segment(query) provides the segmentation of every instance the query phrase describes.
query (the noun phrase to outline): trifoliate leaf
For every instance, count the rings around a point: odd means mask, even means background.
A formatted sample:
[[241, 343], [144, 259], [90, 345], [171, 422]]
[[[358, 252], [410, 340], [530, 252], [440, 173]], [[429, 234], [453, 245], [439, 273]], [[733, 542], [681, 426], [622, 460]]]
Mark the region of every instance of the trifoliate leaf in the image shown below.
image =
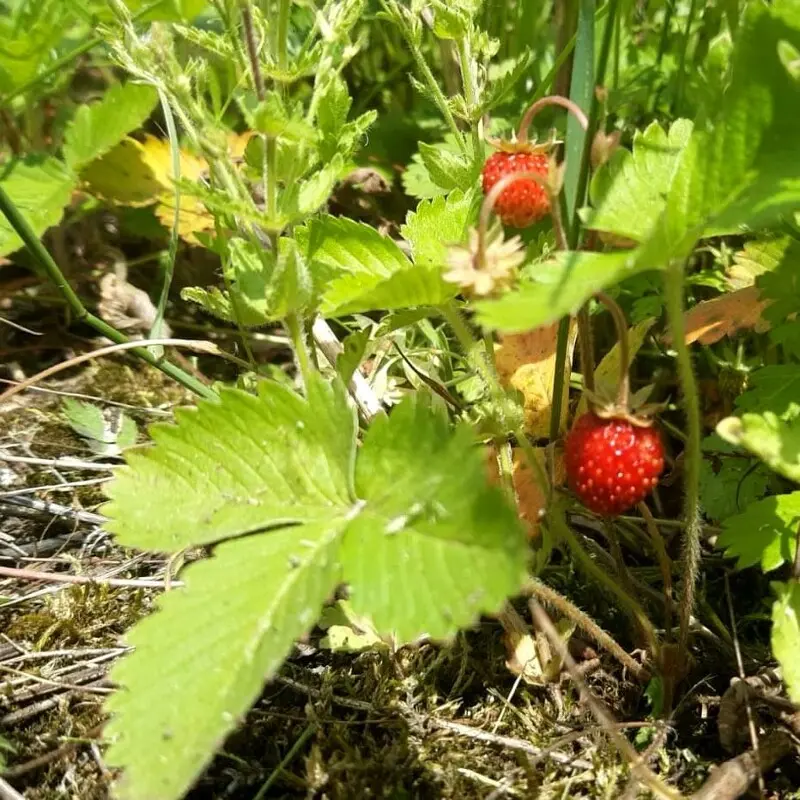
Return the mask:
[[583, 209], [581, 213], [587, 227], [637, 241], [645, 239], [665, 208], [666, 199], [680, 155], [687, 144], [692, 130], [692, 122], [680, 118], [671, 124], [668, 134], [657, 122], [652, 122], [643, 132], [637, 131], [634, 136], [632, 152], [622, 148], [614, 152], [610, 160], [597, 171], [592, 180], [590, 188], [591, 208]]
[[786, 685], [789, 698], [795, 703], [800, 703], [800, 582], [795, 580], [789, 583], [775, 583], [772, 587], [778, 595], [772, 610], [772, 651], [781, 666], [783, 679]]
[[744, 413], [749, 411], [758, 413], [768, 411], [772, 412], [785, 419], [793, 418], [800, 413], [800, 364], [783, 364], [781, 365], [769, 365], [756, 370], [750, 374], [748, 390], [736, 398], [736, 408]]
[[414, 263], [418, 265], [433, 266], [443, 266], [446, 262], [448, 245], [464, 242], [467, 225], [471, 221], [475, 196], [473, 192], [464, 193], [458, 189], [446, 196], [420, 202], [415, 211], [408, 214], [406, 222], [401, 228], [401, 235], [411, 246]]
[[224, 390], [221, 402], [201, 402], [197, 409], [176, 411], [177, 425], [155, 425], [150, 430], [157, 447], [127, 453], [128, 467], [119, 471], [108, 493], [111, 499], [104, 512], [111, 518], [108, 529], [121, 544], [147, 550], [172, 551], [281, 525], [328, 520], [349, 509], [353, 499], [351, 479], [355, 437], [355, 418], [338, 383], [328, 387], [320, 378], [309, 383], [307, 399], [303, 399], [284, 386], [267, 382], [260, 383], [258, 398], [237, 390]]
[[718, 539], [718, 546], [725, 549], [726, 556], [739, 558], [736, 566], [740, 569], [760, 563], [764, 571], [771, 571], [794, 559], [800, 515], [800, 491], [789, 494], [768, 497], [749, 505], [743, 513], [730, 517], [722, 522], [723, 530]]
[[69, 168], [76, 171], [113, 148], [130, 132], [140, 127], [152, 111], [158, 99], [157, 91], [151, 86], [129, 83], [114, 85], [99, 102], [79, 107], [65, 134], [64, 157]]
[[157, 612], [136, 625], [126, 639], [136, 649], [112, 670], [112, 680], [121, 687], [107, 702], [112, 718], [105, 731], [112, 743], [107, 755], [108, 764], [125, 769], [115, 793], [122, 800], [176, 800], [184, 795], [225, 737], [240, 721], [260, 692], [265, 678], [275, 673], [295, 641], [314, 625], [324, 602], [342, 578], [338, 554], [343, 519], [332, 519], [245, 538], [219, 546], [213, 557], [185, 570], [185, 587], [163, 595]]
[[740, 446], [757, 456], [772, 469], [790, 480], [800, 483], [800, 421], [795, 419], [788, 423], [780, 419], [774, 412], [767, 411], [761, 414], [745, 414], [741, 417], [730, 417], [721, 421], [716, 428], [718, 434], [727, 441]]
[[[37, 236], [41, 236], [48, 228], [58, 223], [61, 219], [64, 207], [69, 203], [76, 181], [75, 177], [67, 171], [61, 162], [48, 157], [32, 156], [22, 159], [9, 161], [0, 167], [0, 183]], [[13, 252], [22, 245], [22, 241], [13, 230], [5, 216], [0, 215], [0, 256]]]
[[185, 586], [162, 597], [161, 610], [134, 627], [128, 639], [136, 649], [114, 669], [112, 678], [123, 687], [109, 702], [110, 764], [125, 770], [117, 791], [123, 800], [175, 800], [183, 795], [288, 652], [292, 641], [315, 623], [323, 603], [341, 581], [349, 584], [353, 611], [372, 620], [377, 634], [407, 642], [425, 634], [444, 639], [482, 613], [496, 612], [526, 579], [526, 535], [501, 491], [488, 485], [481, 456], [467, 427], [452, 432], [448, 420], [416, 396], [402, 402], [389, 417], [379, 416], [369, 429], [357, 460], [355, 419], [340, 385], [328, 386], [320, 376], [307, 378], [307, 400], [279, 384], [261, 383], [258, 398], [237, 390], [222, 391], [219, 401], [201, 401], [198, 409], [177, 412], [177, 425], [153, 427], [154, 447], [127, 454], [128, 466], [116, 475], [105, 510], [121, 543], [151, 550], [170, 550], [250, 533], [218, 546], [211, 558], [187, 569]]
[[377, 417], [367, 434], [356, 465], [356, 493], [368, 501], [348, 532], [341, 550], [354, 611], [369, 616], [380, 633], [395, 631], [400, 641], [408, 641], [424, 633], [438, 639], [473, 620], [481, 609], [497, 609], [507, 595], [522, 584], [525, 537], [518, 520], [499, 489], [488, 486], [482, 455], [474, 446], [472, 433], [464, 426], [452, 434], [445, 416], [434, 413], [419, 396], [399, 405], [389, 417]]
[[635, 251], [607, 253], [581, 251], [559, 253], [550, 261], [537, 265], [534, 278], [521, 282], [518, 288], [496, 299], [474, 303], [482, 325], [505, 332], [522, 332], [558, 320], [564, 315], [574, 313], [595, 293], [620, 282], [630, 276], [650, 269], [638, 260]]

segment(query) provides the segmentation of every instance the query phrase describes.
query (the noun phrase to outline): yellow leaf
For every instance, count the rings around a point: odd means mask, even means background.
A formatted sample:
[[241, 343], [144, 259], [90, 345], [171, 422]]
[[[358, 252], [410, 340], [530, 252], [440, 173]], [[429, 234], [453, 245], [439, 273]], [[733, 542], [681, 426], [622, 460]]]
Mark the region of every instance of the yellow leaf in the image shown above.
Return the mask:
[[[620, 350], [618, 342], [603, 358], [595, 371], [595, 383], [598, 390], [604, 385], [616, 386], [619, 375]], [[648, 318], [638, 323], [629, 329], [628, 336], [629, 353], [632, 360], [640, 349], [648, 333], [655, 322], [655, 318]], [[581, 415], [588, 410], [588, 404], [585, 396], [580, 400], [576, 413], [576, 417]], [[612, 392], [610, 396], [612, 397], [616, 394]]]
[[[558, 323], [520, 334], [504, 336], [495, 353], [495, 360], [500, 381], [522, 392], [526, 431], [533, 439], [549, 436], [550, 416], [553, 399], [556, 346]], [[565, 379], [559, 430], [563, 432], [566, 428], [568, 408], [569, 381]], [[571, 368], [577, 330], [575, 322], [571, 322], [566, 366], [567, 376]]]
[[164, 190], [164, 185], [150, 166], [145, 162], [143, 145], [131, 138], [124, 140], [102, 157], [89, 164], [81, 173], [86, 189], [92, 194], [108, 202], [131, 206], [145, 206], [155, 202]]
[[758, 287], [750, 286], [700, 303], [685, 313], [686, 343], [698, 342], [705, 345], [710, 345], [742, 329], [752, 328], [758, 333], [769, 329], [769, 324], [761, 318], [763, 310], [769, 305], [770, 300], [761, 300]]
[[[519, 517], [527, 529], [529, 539], [535, 539], [539, 533], [540, 518], [546, 506], [546, 498], [541, 489], [523, 451], [519, 448], [514, 448], [512, 458], [512, 481]], [[566, 476], [563, 454], [559, 451], [555, 452], [552, 467], [548, 462], [548, 448], [536, 448], [536, 454], [546, 474], [550, 475], [551, 467], [553, 472], [551, 479], [556, 489], [565, 482]], [[496, 449], [490, 446], [487, 450], [487, 465], [490, 481], [496, 484], [500, 482]]]

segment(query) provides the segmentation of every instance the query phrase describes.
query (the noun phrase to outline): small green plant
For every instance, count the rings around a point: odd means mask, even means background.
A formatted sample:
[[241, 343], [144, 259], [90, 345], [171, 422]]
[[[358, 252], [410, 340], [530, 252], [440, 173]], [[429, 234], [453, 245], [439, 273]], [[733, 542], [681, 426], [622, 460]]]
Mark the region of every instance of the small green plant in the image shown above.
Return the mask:
[[[328, 0], [322, 3], [215, 0], [195, 27], [193, 4], [175, 3], [179, 23], [157, 22], [144, 37], [127, 3], [111, 0], [101, 35], [127, 82], [113, 85], [97, 102], [74, 111], [54, 152], [8, 159], [0, 196], [10, 222], [0, 229], [0, 255], [27, 243], [76, 311], [85, 310], [35, 239], [58, 221], [74, 189], [116, 207], [155, 209], [168, 241], [154, 331], [161, 324], [181, 238], [219, 258], [219, 284], [184, 287], [180, 296], [238, 331], [245, 368], [237, 387], [198, 388], [151, 347], [141, 354], [204, 396], [196, 408], [176, 411], [175, 423], [151, 426], [152, 448], [130, 448], [108, 491], [108, 528], [121, 546], [164, 553], [196, 551], [198, 558], [127, 639], [134, 648], [112, 671], [119, 690], [108, 700], [108, 764], [122, 770], [115, 792], [128, 800], [175, 800], [185, 794], [301, 638], [322, 620], [333, 650], [404, 646], [425, 637], [442, 641], [525, 592], [549, 604], [630, 670], [664, 717], [673, 711], [676, 689], [689, 673], [703, 524], [722, 521], [718, 546], [744, 566], [791, 570], [775, 586], [772, 644], [792, 700], [800, 704], [800, 591], [799, 494], [779, 491], [800, 478], [798, 337], [790, 317], [799, 310], [800, 143], [791, 109], [800, 108], [800, 10], [788, 0], [696, 18], [696, 3], [676, 20], [672, 2], [654, 14], [664, 32], [640, 58], [625, 3], [587, 4], [546, 65], [537, 61], [538, 33], [527, 46], [513, 26], [536, 21], [532, 4], [506, 4], [499, 20], [481, 0]], [[421, 106], [402, 186], [417, 203], [394, 229], [331, 213], [338, 188], [364, 167], [359, 154], [384, 121], [350, 90], [383, 54], [358, 60], [371, 24], [407, 56], [411, 102]], [[740, 352], [689, 348], [703, 335], [687, 329], [686, 299], [734, 286], [759, 300], [770, 331], [754, 365]], [[639, 662], [572, 602], [535, 576], [558, 550], [605, 593], [628, 620], [645, 657]], [[247, 332], [269, 324], [282, 324], [292, 345], [295, 380], [263, 378]], [[704, 364], [736, 384], [728, 416], [707, 439], [696, 370]], [[635, 535], [637, 552], [657, 565], [662, 590], [654, 592], [631, 573], [621, 543]], [[649, 506], [666, 507], [658, 485], [665, 461], [670, 467], [669, 501], [680, 519], [656, 519]], [[157, 109], [169, 140], [129, 137]], [[635, 776], [667, 797], [675, 794], [637, 760]], [[634, 357], [670, 374], [666, 386], [631, 365]], [[92, 439], [85, 407], [71, 406], [71, 425]], [[680, 551], [667, 545], [659, 525], [679, 527]], [[587, 519], [606, 535], [604, 548], [579, 526]], [[573, 418], [563, 470], [559, 446]], [[543, 119], [557, 127], [531, 143]], [[364, 632], [349, 639], [341, 618]], [[570, 408], [570, 383], [584, 392]], [[661, 64], [673, 38], [677, 56]], [[508, 239], [501, 222], [521, 229]], [[129, 166], [132, 181], [112, 177]]]

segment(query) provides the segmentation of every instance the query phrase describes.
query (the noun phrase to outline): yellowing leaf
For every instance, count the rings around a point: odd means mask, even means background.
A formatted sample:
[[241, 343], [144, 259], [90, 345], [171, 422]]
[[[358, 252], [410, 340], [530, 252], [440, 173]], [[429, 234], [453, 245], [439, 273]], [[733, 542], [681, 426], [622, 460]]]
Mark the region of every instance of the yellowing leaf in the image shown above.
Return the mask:
[[[526, 432], [533, 438], [546, 437], [549, 432], [554, 383], [556, 345], [558, 324], [554, 323], [523, 333], [504, 336], [494, 355], [498, 374], [502, 383], [513, 387], [522, 393]], [[565, 381], [559, 430], [565, 430], [568, 410], [568, 381]], [[577, 330], [574, 321], [570, 330], [567, 358], [567, 371], [571, 366]]]
[[697, 342], [706, 345], [710, 345], [739, 330], [751, 328], [759, 332], [768, 331], [769, 325], [762, 317], [762, 313], [770, 301], [761, 299], [758, 287], [750, 286], [700, 303], [685, 314], [686, 344]]
[[[512, 482], [519, 515], [526, 529], [529, 540], [536, 538], [539, 532], [540, 518], [546, 507], [546, 498], [541, 489], [534, 473], [521, 449], [514, 448], [512, 458]], [[548, 462], [547, 448], [536, 448], [536, 454], [546, 474], [550, 476], [555, 489], [564, 484], [566, 476], [563, 454], [557, 450], [551, 466]], [[498, 485], [500, 481], [496, 449], [490, 446], [487, 450], [487, 465], [490, 481]]]
[[[595, 383], [598, 391], [604, 386], [615, 386], [619, 375], [620, 348], [618, 342], [603, 358], [595, 371]], [[647, 334], [655, 322], [655, 318], [648, 318], [631, 327], [628, 332], [628, 339], [630, 358], [633, 359], [640, 349]], [[588, 411], [588, 402], [584, 395], [580, 401], [576, 413], [576, 417]]]
[[[105, 155], [83, 170], [82, 175], [89, 191], [107, 201], [122, 205], [143, 206], [157, 202], [156, 215], [164, 226], [171, 230], [174, 223], [175, 203], [174, 175], [170, 142], [146, 134], [142, 142], [129, 138], [124, 140]], [[213, 230], [214, 219], [201, 200], [184, 191], [180, 195], [180, 211], [178, 227], [180, 237], [194, 242], [196, 233]], [[204, 159], [181, 148], [180, 153], [180, 180], [197, 181], [206, 173], [208, 166]], [[232, 160], [241, 159], [253, 132], [230, 134], [228, 138], [228, 150]]]

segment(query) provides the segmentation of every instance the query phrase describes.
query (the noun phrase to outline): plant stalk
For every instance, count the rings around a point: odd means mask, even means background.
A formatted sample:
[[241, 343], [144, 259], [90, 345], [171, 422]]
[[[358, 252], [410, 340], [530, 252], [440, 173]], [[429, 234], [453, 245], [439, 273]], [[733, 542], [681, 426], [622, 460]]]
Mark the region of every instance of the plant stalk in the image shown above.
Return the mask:
[[667, 268], [664, 278], [664, 288], [667, 314], [683, 397], [687, 437], [684, 453], [684, 513], [685, 525], [682, 550], [683, 576], [679, 606], [678, 663], [682, 663], [688, 655], [688, 639], [691, 617], [694, 609], [696, 583], [699, 569], [700, 547], [699, 486], [701, 459], [701, 424], [699, 396], [686, 337], [684, 314], [684, 263], [672, 262]]
[[[474, 110], [478, 102], [476, 81], [470, 40], [468, 32], [458, 40], [458, 49], [465, 100], [470, 111]], [[482, 122], [480, 119], [471, 125], [473, 154], [473, 159], [477, 160], [482, 152], [483, 139], [482, 132]]]

